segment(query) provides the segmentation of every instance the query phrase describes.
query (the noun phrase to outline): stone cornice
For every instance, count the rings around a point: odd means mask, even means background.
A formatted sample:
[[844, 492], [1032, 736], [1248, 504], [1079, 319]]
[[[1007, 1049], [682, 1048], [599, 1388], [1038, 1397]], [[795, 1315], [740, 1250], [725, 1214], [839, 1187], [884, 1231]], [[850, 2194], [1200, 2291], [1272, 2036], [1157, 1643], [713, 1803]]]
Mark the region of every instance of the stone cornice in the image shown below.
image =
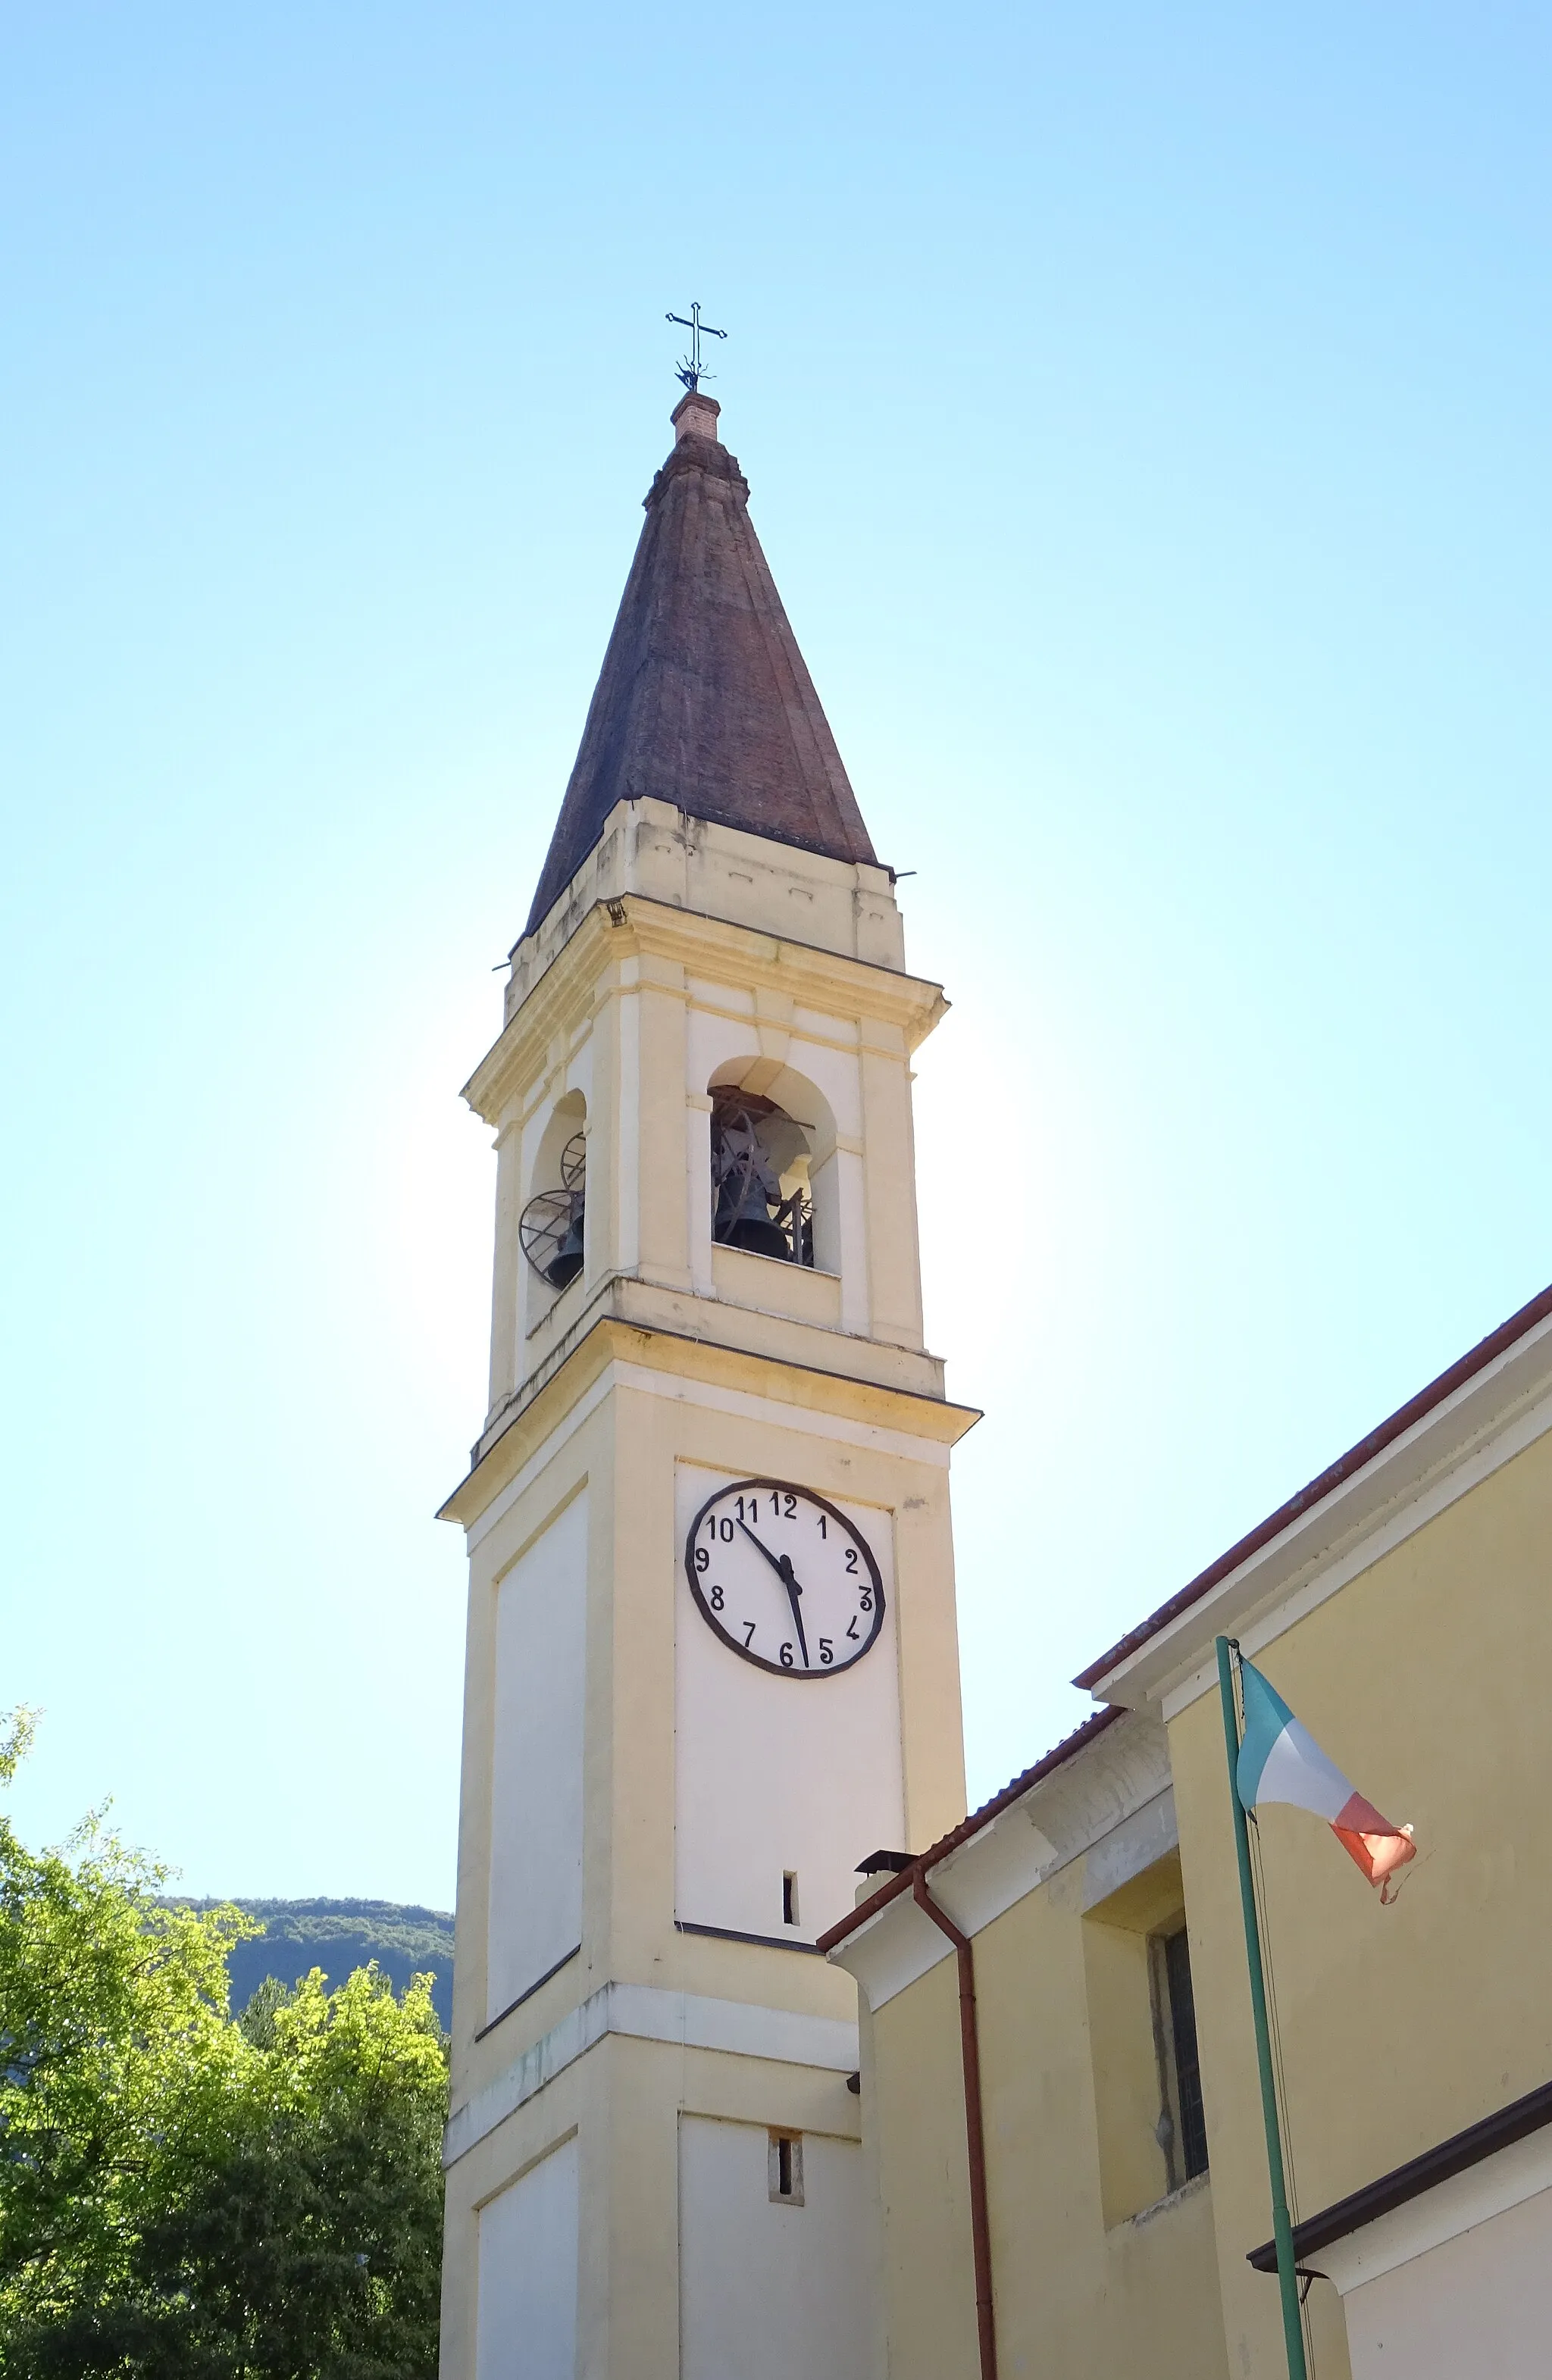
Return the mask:
[[855, 2070], [858, 2057], [857, 2026], [846, 2021], [620, 1981], [607, 1983], [565, 2015], [494, 2080], [451, 2111], [444, 2137], [443, 2165], [449, 2168], [609, 2034], [687, 2050], [705, 2050], [842, 2073]]
[[940, 985], [789, 938], [628, 893], [596, 904], [579, 923], [465, 1086], [463, 1097], [484, 1120], [496, 1125], [515, 1095], [543, 1068], [555, 1036], [574, 1030], [594, 1008], [600, 974], [634, 957], [661, 960], [697, 974], [731, 973], [734, 981], [758, 992], [761, 989], [808, 1007], [893, 1026], [903, 1033], [907, 1051], [914, 1050], [948, 1009]]
[[981, 1418], [978, 1410], [949, 1402], [947, 1399], [649, 1329], [602, 1314], [576, 1343], [566, 1360], [477, 1451], [470, 1470], [437, 1514], [469, 1527], [559, 1427], [610, 1364], [618, 1361], [738, 1391], [752, 1390], [794, 1413], [838, 1415], [856, 1429], [878, 1428], [947, 1450]]

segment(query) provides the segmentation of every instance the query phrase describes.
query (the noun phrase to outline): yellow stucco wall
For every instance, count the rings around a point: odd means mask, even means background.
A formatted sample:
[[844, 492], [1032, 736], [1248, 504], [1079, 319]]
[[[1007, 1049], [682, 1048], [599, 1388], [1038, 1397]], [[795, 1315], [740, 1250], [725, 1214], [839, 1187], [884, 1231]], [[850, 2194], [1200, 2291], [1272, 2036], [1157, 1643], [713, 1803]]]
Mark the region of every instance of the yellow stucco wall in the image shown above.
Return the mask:
[[[1415, 1825], [1420, 1850], [1395, 1904], [1386, 1908], [1321, 1821], [1294, 1808], [1267, 1807], [1259, 1828], [1297, 2212], [1312, 2215], [1547, 2081], [1552, 2072], [1552, 1900], [1544, 1835], [1552, 1769], [1544, 1684], [1552, 1654], [1552, 1432], [1499, 1459], [1490, 1446], [1466, 1449], [1477, 1485], [1435, 1472], [1380, 1512], [1387, 1549], [1364, 1564], [1362, 1545], [1332, 1538], [1296, 1579], [1303, 1615], [1280, 1629], [1275, 1602], [1257, 1605], [1255, 1658], [1329, 1754], [1393, 1820]], [[1269, 2203], [1220, 1709], [1215, 1685], [1185, 1702], [1167, 1729], [1180, 1846], [1106, 1892], [1103, 1844], [1062, 1864], [975, 1934], [1000, 2362], [1004, 2379], [1118, 2380], [1124, 2374], [1280, 2380], [1285, 2369], [1276, 2284], [1244, 2261], [1270, 2232]], [[931, 2380], [977, 2370], [955, 1975], [949, 1957], [883, 2000], [870, 2022], [864, 2120], [878, 2146], [891, 2380]], [[1166, 2194], [1149, 2021], [1148, 1936], [1169, 1931], [1182, 1907], [1188, 1923], [1209, 2149], [1209, 2176]], [[1335, 2289], [1316, 2284], [1307, 2310], [1318, 2380], [1350, 2380], [1344, 2320]], [[1176, 1699], [1211, 1654], [1214, 1621], [1206, 1611], [1179, 1646]], [[988, 1831], [940, 1871], [973, 1897], [975, 1860], [1005, 1858]], [[1042, 1825], [1039, 1798], [998, 1822]], [[1345, 1580], [1321, 1600], [1322, 1565]]]
[[[1152, 2132], [1158, 2108], [1146, 1970], [1140, 2004], [1127, 1994], [1127, 1954], [1146, 1937], [1084, 1912], [1085, 1862], [1079, 1858], [982, 1930], [975, 1941], [1000, 2372], [1005, 2380], [1149, 2375], [1149, 2380], [1216, 2380], [1226, 2372], [1218, 2311], [1211, 2187], [1206, 2177], [1172, 2193]], [[882, 2193], [891, 2380], [940, 2380], [977, 2371], [956, 1971], [951, 1957], [883, 2005], [872, 2022], [866, 2124], [877, 2123]], [[1131, 2127], [1100, 2103], [1116, 2082], [1136, 2099]], [[1159, 1909], [1179, 1885], [1170, 1862]]]
[[974, 2373], [976, 2366], [976, 2330], [963, 2096], [960, 2086], [958, 1997], [954, 1963], [950, 1958], [893, 2000], [866, 2027], [864, 2131], [874, 2133], [883, 2233], [882, 2271], [890, 2380]]
[[[1552, 1647], [1552, 1435], [1536, 1440], [1289, 1629], [1255, 1658], [1310, 1731], [1393, 1822], [1415, 1824], [1420, 1852], [1393, 1907], [1384, 1907], [1321, 1822], [1298, 1809], [1269, 1807], [1260, 1819], [1270, 1940], [1300, 2209], [1313, 2213], [1480, 2119], [1552, 2076], [1552, 1902], [1545, 1830], [1552, 1763], [1545, 1686]], [[1269, 2235], [1269, 2217], [1219, 1708], [1215, 1694], [1192, 1702], [1169, 1729], [1193, 1949], [1231, 2369], [1255, 2374], [1279, 2369], [1275, 2284], [1246, 2267], [1244, 2254]], [[1338, 2326], [1331, 2290], [1316, 2288], [1311, 2301], [1324, 2325]]]

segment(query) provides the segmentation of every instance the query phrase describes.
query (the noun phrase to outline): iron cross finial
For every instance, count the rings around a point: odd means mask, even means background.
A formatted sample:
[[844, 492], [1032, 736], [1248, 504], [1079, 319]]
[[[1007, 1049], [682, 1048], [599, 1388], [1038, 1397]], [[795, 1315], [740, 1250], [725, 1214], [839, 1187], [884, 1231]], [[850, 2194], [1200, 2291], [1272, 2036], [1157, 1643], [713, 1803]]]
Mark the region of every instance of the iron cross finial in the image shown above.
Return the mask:
[[670, 311], [664, 319], [691, 330], [690, 354], [682, 358], [676, 369], [676, 376], [689, 393], [695, 394], [702, 378], [713, 376], [703, 371], [700, 343], [703, 335], [725, 339], [728, 333], [702, 322], [697, 300], [692, 304], [690, 316], [683, 317]]

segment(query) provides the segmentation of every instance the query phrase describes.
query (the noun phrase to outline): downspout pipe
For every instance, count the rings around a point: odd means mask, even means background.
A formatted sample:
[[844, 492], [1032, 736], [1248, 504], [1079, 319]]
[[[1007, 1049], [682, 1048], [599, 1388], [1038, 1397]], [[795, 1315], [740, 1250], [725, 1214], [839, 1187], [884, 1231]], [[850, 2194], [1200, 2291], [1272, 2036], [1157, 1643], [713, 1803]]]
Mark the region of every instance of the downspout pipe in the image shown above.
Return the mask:
[[973, 2255], [981, 2380], [997, 2380], [997, 2349], [992, 2285], [988, 2193], [973, 1942], [931, 1898], [924, 1874], [918, 1867], [912, 1876], [912, 1895], [922, 1911], [952, 1944], [956, 1955], [960, 2004], [962, 2059], [965, 2113]]

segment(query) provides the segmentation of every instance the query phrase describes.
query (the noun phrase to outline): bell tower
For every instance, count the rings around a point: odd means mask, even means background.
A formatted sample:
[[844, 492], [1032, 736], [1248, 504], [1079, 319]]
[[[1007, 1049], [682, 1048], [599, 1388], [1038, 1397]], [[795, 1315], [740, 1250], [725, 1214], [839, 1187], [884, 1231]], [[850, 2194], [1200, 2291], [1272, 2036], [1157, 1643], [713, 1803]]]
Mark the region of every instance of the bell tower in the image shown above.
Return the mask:
[[909, 1059], [945, 1009], [939, 987], [907, 974], [892, 875], [878, 859], [748, 516], [746, 482], [718, 436], [718, 406], [693, 389], [673, 413], [675, 444], [646, 499], [646, 520], [530, 916], [512, 955], [503, 1028], [465, 1094], [496, 1135], [497, 1193], [490, 1407], [467, 1475], [443, 1509], [465, 1530], [470, 1560], [442, 2370], [444, 2380], [863, 2380], [872, 2370], [872, 2249], [862, 2176], [853, 1987], [812, 1947], [852, 1902], [859, 1861], [934, 1840], [964, 1810], [947, 1463], [975, 1415], [945, 1401], [941, 1365], [922, 1343]]

